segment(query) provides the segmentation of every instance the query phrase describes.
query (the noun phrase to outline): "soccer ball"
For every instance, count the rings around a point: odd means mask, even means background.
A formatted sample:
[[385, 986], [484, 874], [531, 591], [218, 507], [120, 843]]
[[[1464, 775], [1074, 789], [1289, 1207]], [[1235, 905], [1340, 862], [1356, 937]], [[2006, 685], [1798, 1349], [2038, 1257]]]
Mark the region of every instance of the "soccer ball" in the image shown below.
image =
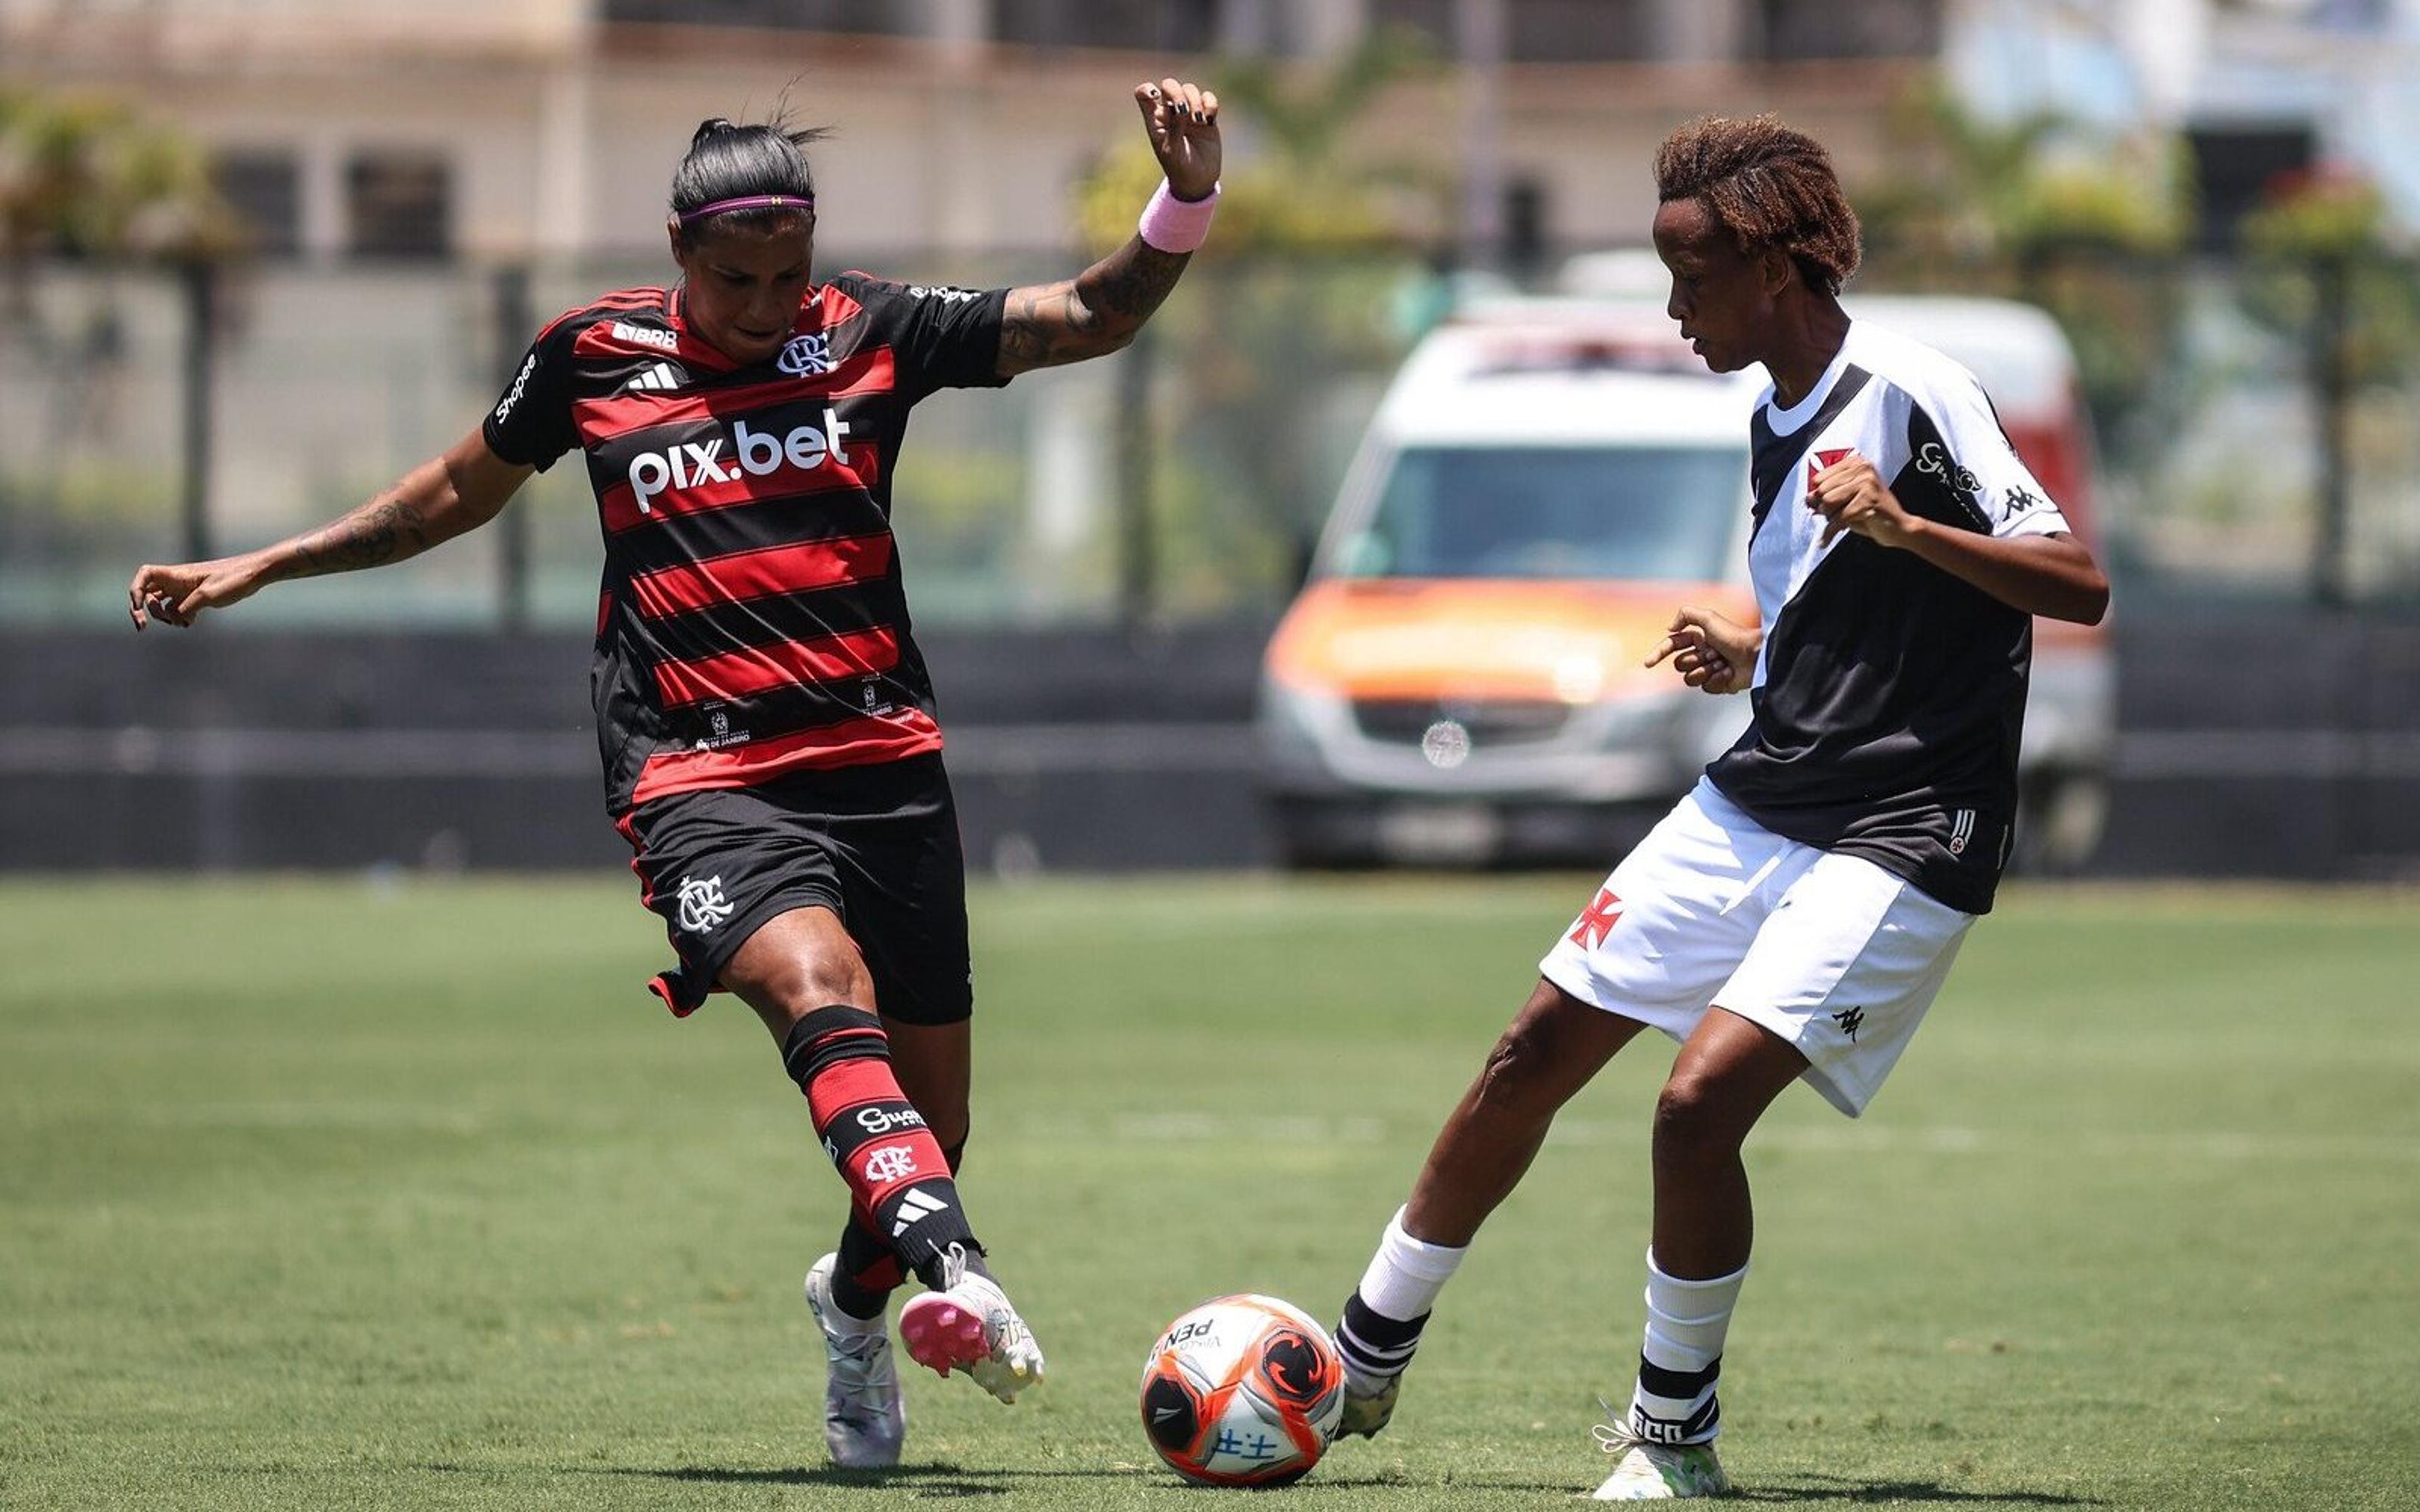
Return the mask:
[[1334, 1344], [1319, 1323], [1285, 1302], [1256, 1294], [1237, 1294], [1204, 1303], [1173, 1320], [1151, 1351], [1142, 1375], [1140, 1406], [1145, 1431], [1161, 1458], [1187, 1479], [1207, 1485], [1260, 1487], [1287, 1484], [1307, 1473], [1324, 1453], [1342, 1413], [1342, 1365]]

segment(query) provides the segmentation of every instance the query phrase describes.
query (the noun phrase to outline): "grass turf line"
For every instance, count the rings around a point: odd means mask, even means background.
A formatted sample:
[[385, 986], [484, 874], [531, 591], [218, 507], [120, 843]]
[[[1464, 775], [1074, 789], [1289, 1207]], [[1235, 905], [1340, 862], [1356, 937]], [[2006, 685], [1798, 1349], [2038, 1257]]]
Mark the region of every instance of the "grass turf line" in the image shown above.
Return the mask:
[[[1060, 882], [976, 895], [979, 1073], [969, 1202], [1052, 1361], [1048, 1389], [1015, 1410], [916, 1372], [908, 1467], [888, 1478], [831, 1473], [819, 1447], [820, 1352], [796, 1286], [836, 1228], [844, 1201], [761, 1029], [727, 1001], [675, 1025], [639, 988], [663, 947], [622, 881], [412, 883], [235, 879], [185, 883], [8, 883], [0, 894], [0, 1506], [879, 1506], [970, 1496], [1037, 1507], [1201, 1504], [1150, 1458], [1133, 1405], [1140, 1357], [1158, 1325], [1205, 1295], [1257, 1288], [1331, 1316], [1448, 1107], [1589, 885], [1586, 879]], [[2420, 1038], [2409, 1016], [2415, 907], [2408, 893], [2011, 888], [1869, 1116], [1854, 1123], [1794, 1090], [1751, 1143], [1760, 1246], [1728, 1357], [1725, 1458], [1752, 1498], [1820, 1506], [2409, 1507], [2419, 1457]], [[1388, 1434], [1339, 1446], [1288, 1505], [1556, 1506], [1597, 1478], [1592, 1394], [1627, 1391], [1646, 1219], [1645, 1115], [1669, 1048], [1642, 1040], [1581, 1097], [1446, 1296]]]

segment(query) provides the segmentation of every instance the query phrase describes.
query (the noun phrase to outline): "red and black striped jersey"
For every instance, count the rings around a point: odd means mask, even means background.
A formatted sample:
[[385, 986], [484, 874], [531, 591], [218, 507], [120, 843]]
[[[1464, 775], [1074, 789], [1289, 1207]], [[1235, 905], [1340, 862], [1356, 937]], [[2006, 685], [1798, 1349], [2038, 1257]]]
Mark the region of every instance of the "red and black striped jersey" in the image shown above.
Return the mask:
[[555, 320], [536, 338], [483, 428], [488, 445], [504, 461], [544, 469], [575, 447], [584, 455], [606, 548], [592, 685], [610, 808], [616, 814], [657, 796], [702, 789], [747, 786], [789, 772], [894, 761], [941, 748], [930, 680], [915, 644], [890, 526], [892, 477], [911, 406], [942, 386], [994, 386], [1005, 292], [906, 285], [849, 271], [810, 292], [785, 345], [771, 362], [739, 365], [686, 328], [681, 289], [638, 288], [609, 294]]

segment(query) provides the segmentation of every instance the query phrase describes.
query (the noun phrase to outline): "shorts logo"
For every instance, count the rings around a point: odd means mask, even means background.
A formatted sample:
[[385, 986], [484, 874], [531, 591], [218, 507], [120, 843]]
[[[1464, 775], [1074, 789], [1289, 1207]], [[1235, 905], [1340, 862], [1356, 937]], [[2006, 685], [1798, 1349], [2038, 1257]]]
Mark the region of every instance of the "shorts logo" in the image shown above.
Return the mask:
[[736, 911], [736, 907], [725, 900], [719, 875], [700, 881], [683, 877], [677, 887], [677, 916], [681, 929], [692, 933], [706, 933], [728, 920]]
[[1953, 856], [1961, 856], [1973, 838], [1977, 811], [1971, 809], [1962, 809], [1955, 811], [1951, 835], [1947, 844], [1948, 853]]
[[817, 376], [830, 372], [834, 366], [829, 353], [829, 336], [825, 333], [807, 333], [795, 336], [784, 346], [777, 359], [777, 365], [782, 372], [799, 377]]
[[1853, 1042], [1856, 1041], [1863, 1020], [1863, 1008], [1859, 1006], [1837, 1011], [1829, 1015]]
[[869, 1182], [887, 1183], [918, 1174], [920, 1169], [912, 1148], [904, 1144], [877, 1147], [867, 1154], [862, 1166], [863, 1175]]
[[1569, 939], [1584, 949], [1594, 949], [1602, 944], [1622, 914], [1621, 901], [1609, 889], [1601, 889], [1595, 901], [1582, 913]]

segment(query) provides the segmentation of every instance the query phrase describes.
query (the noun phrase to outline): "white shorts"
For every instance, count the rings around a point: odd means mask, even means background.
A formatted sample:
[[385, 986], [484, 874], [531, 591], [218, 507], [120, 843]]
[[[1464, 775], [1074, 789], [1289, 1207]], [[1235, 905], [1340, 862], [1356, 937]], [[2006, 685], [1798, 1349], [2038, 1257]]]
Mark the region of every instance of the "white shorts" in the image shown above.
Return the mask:
[[1893, 1067], [1937, 993], [1975, 917], [1951, 908], [1868, 860], [1824, 851], [1773, 834], [1703, 779], [1612, 872], [1591, 904], [1541, 964], [1541, 975], [1572, 996], [1684, 1041], [1715, 1005], [1779, 1035], [1807, 1057], [1806, 1081], [1841, 1112], [1858, 1117]]

